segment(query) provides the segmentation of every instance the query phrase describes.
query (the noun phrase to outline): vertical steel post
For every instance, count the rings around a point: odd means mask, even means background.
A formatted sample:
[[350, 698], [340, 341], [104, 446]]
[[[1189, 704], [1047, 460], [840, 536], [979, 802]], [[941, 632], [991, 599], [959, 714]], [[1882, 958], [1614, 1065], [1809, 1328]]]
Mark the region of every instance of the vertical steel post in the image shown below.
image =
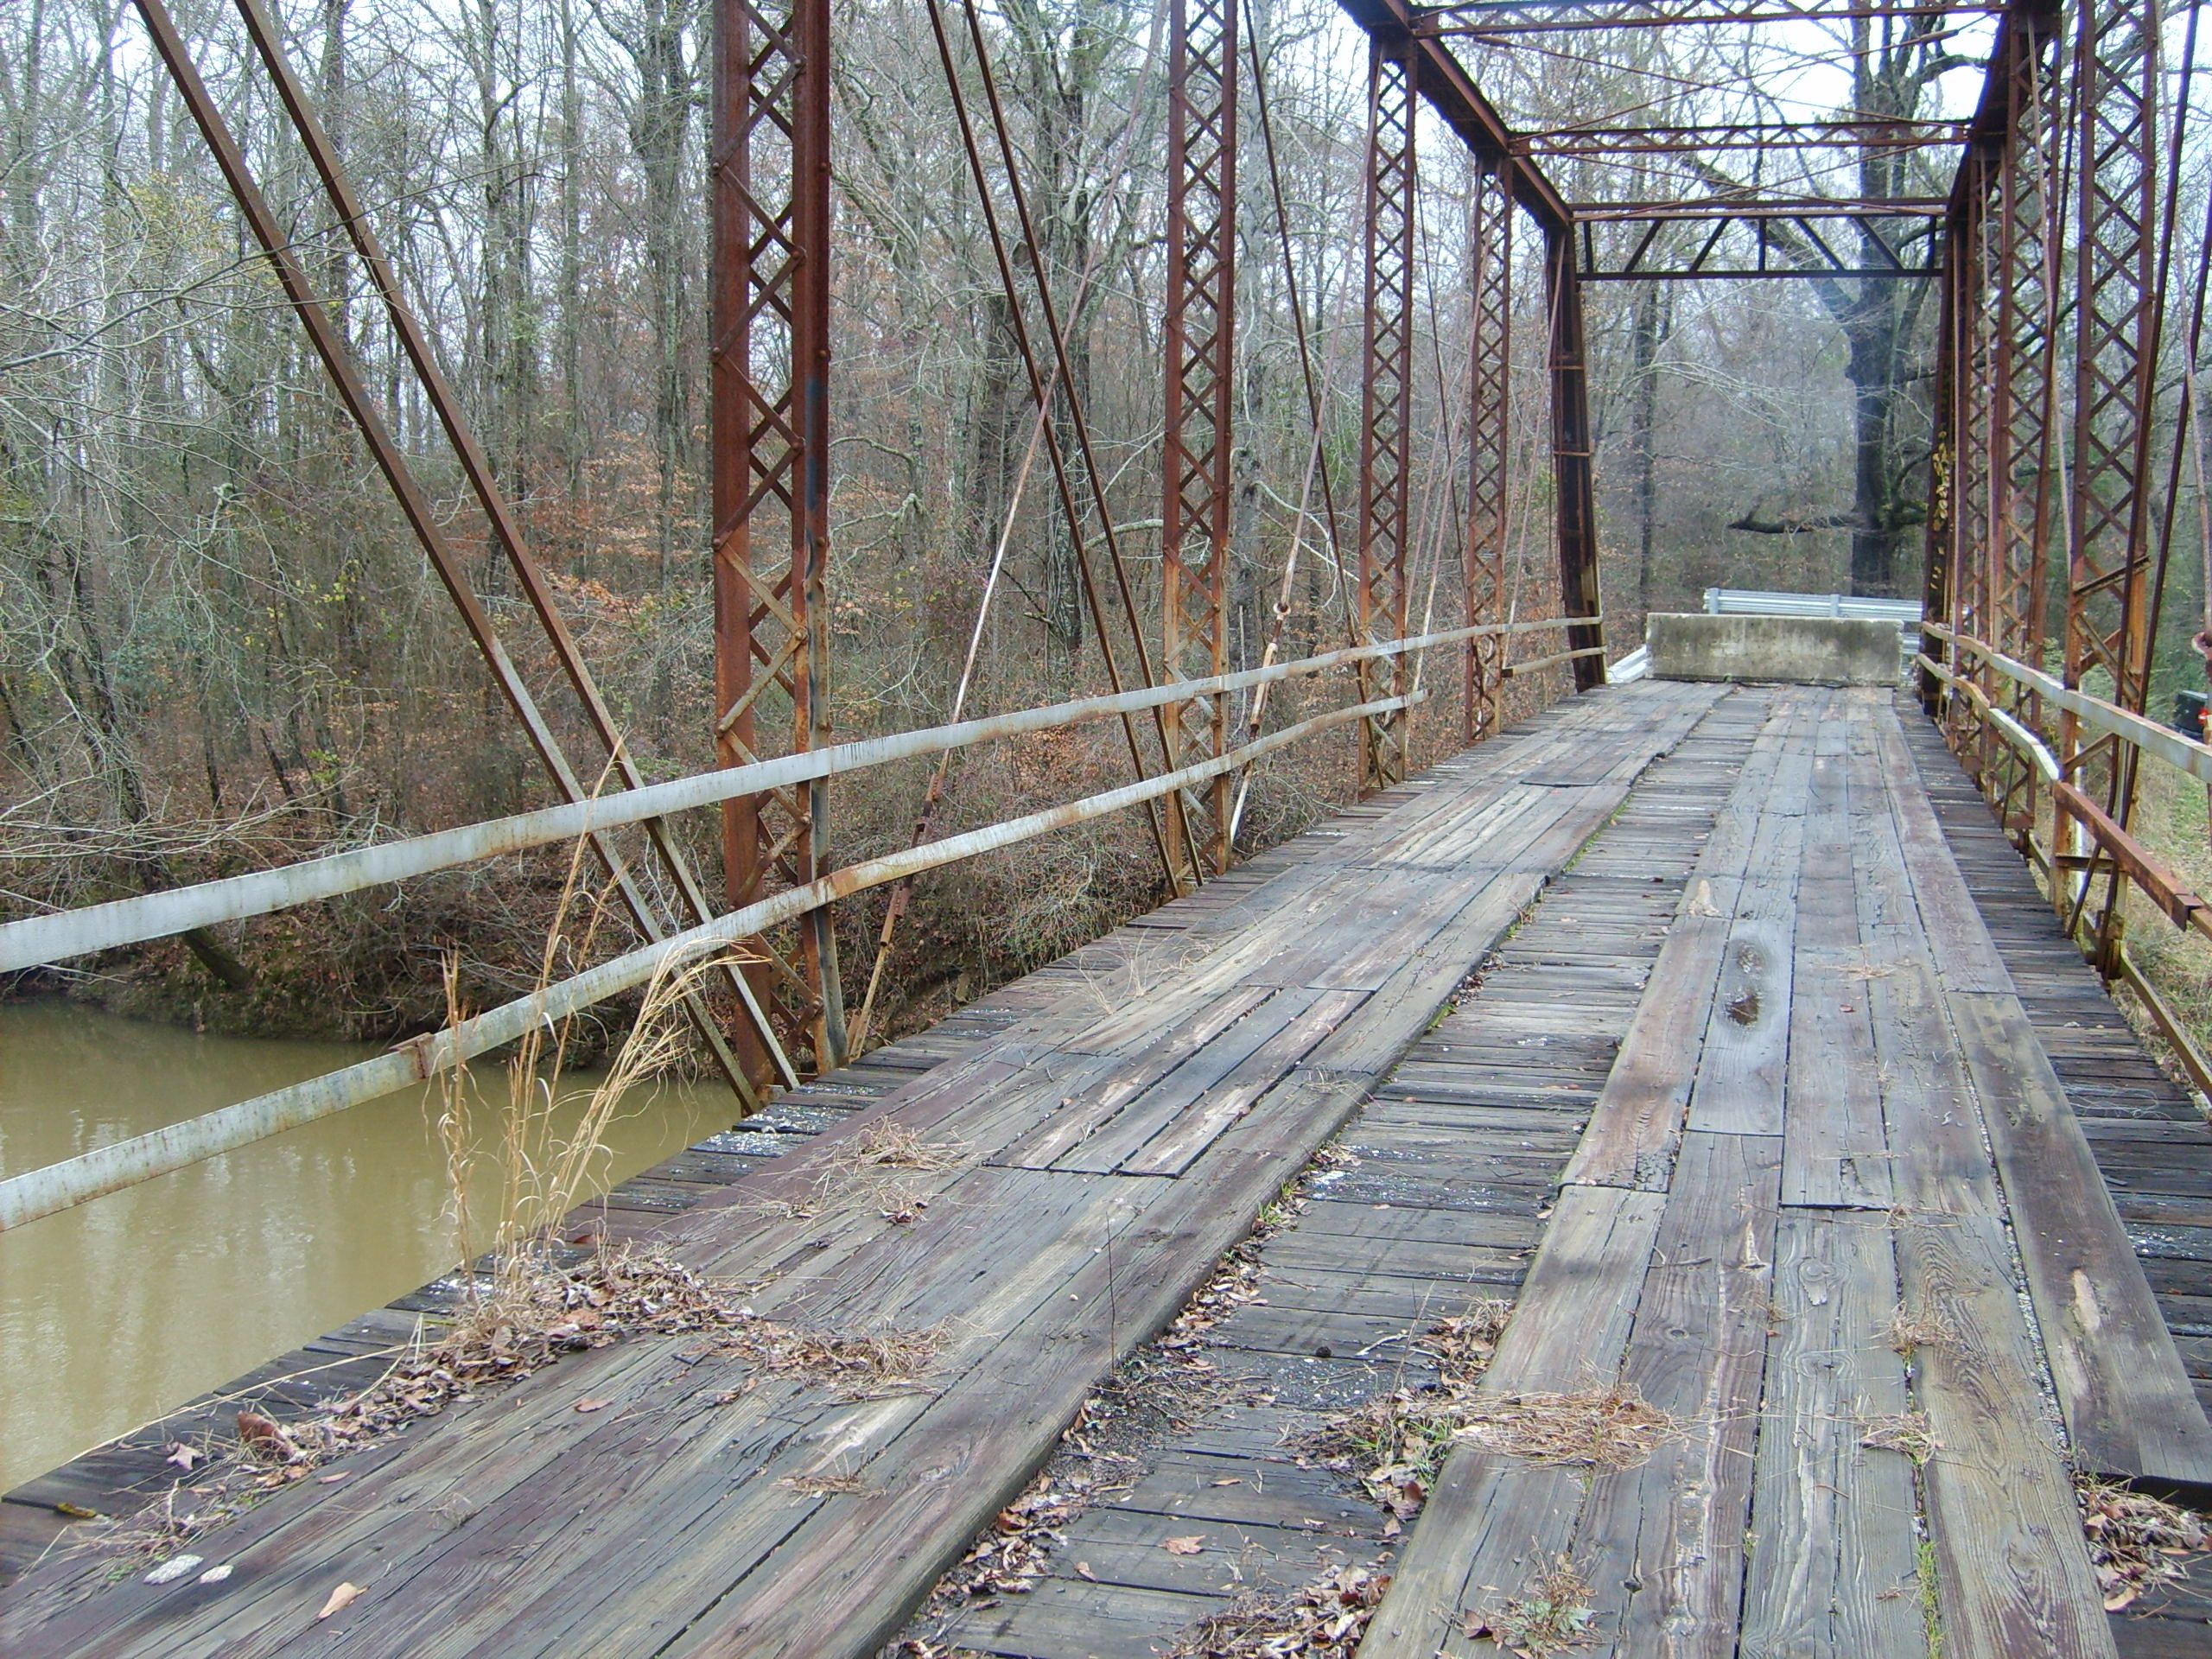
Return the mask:
[[[1938, 323], [1931, 411], [1933, 425], [1923, 590], [1923, 623], [1955, 626], [1955, 594], [1957, 582], [1957, 540], [1955, 481], [1962, 435], [1959, 405], [1958, 315], [1961, 308], [1959, 292], [1965, 261], [1966, 228], [1955, 207], [1943, 220]], [[1942, 707], [1942, 683], [1932, 673], [1923, 669], [1917, 683], [1922, 707], [1932, 718]], [[1931, 661], [1945, 660], [1955, 665], [1957, 652], [1923, 628], [1920, 651]]]
[[[709, 352], [717, 759], [725, 766], [744, 764], [776, 747], [762, 732], [786, 723], [794, 751], [827, 742], [830, 723], [825, 586], [828, 563], [830, 164], [830, 0], [790, 0], [789, 6], [717, 0], [715, 105], [712, 142], [713, 256]], [[728, 903], [740, 906], [760, 897], [772, 879], [798, 886], [815, 880], [827, 867], [827, 783], [733, 801], [724, 810], [723, 842]], [[809, 1040], [817, 1070], [843, 1063], [845, 1038], [832, 917], [826, 906], [799, 923], [798, 957], [766, 938], [747, 943], [761, 960], [755, 982], [785, 1032]], [[772, 525], [779, 511], [789, 536], [779, 549]]]
[[[1171, 681], [1219, 675], [1225, 668], [1224, 604], [1230, 527], [1231, 398], [1234, 359], [1237, 0], [1173, 0], [1170, 26], [1167, 260], [1163, 512], [1163, 672]], [[1219, 874], [1232, 860], [1230, 778], [1225, 774], [1185, 797], [1185, 811], [1167, 817], [1174, 865]], [[1166, 728], [1173, 747], [1169, 766], [1180, 767], [1225, 753], [1229, 742], [1226, 700], [1217, 695], [1176, 704]], [[1201, 848], [1183, 846], [1185, 822]]]
[[[1367, 159], [1362, 385], [1363, 391], [1357, 536], [1357, 618], [1362, 638], [1370, 643], [1404, 636], [1408, 614], [1407, 556], [1410, 539], [1410, 472], [1414, 309], [1413, 290], [1416, 209], [1416, 44], [1410, 35], [1396, 41], [1370, 41]], [[1396, 710], [1361, 721], [1360, 792], [1365, 796], [1402, 781], [1406, 768], [1405, 712]], [[1407, 661], [1402, 653], [1369, 669], [1365, 696], [1370, 700], [1402, 695], [1407, 689]]]
[[[2107, 679], [2112, 700], [2139, 712], [2147, 697], [2150, 662], [2146, 480], [2157, 354], [2156, 222], [2158, 199], [2159, 9], [2156, 0], [2084, 10], [2077, 22], [2075, 85], [2078, 103], [2078, 292], [2063, 680], [2070, 687]], [[2079, 788], [2102, 798], [2112, 818], [2126, 826], [2132, 808], [2133, 768], [2124, 746], [2107, 735], [2084, 738], [2078, 721], [2062, 711], [2058, 759]], [[2094, 950], [2101, 968], [2111, 970], [2121, 875], [2113, 869]], [[2070, 893], [2056, 882], [2053, 894], [2069, 914], [2077, 914], [2087, 888]]]
[[[1567, 628], [1567, 648], [1578, 652], [1602, 649], [1601, 604], [1595, 513], [1592, 429], [1587, 394], [1586, 353], [1580, 285], [1572, 225], [1553, 228], [1547, 236], [1548, 308], [1551, 321], [1550, 359], [1552, 434], [1557, 505], [1557, 540], [1561, 614], [1565, 619], [1588, 619]], [[1571, 665], [1576, 690], [1586, 691], [1605, 683], [1605, 664], [1601, 655], [1575, 657]]]
[[[2040, 666], [2045, 624], [2051, 447], [2056, 420], [2059, 149], [2063, 134], [2051, 59], [2052, 31], [2027, 22], [2009, 34], [2005, 61], [2007, 142], [1999, 165], [1995, 245], [1987, 277], [1995, 300], [1989, 615], [1992, 643], [2008, 656]], [[1999, 743], [1993, 803], [2008, 831], [2024, 836], [2035, 826], [2037, 772], [2009, 744]], [[1987, 689], [2031, 730], [2039, 728], [2039, 700], [1993, 674]]]
[[[1467, 623], [1505, 621], [1510, 453], [1512, 233], [1515, 209], [1508, 162], [1480, 172], [1472, 196], [1470, 249], [1471, 323], [1470, 480], [1464, 569]], [[1470, 639], [1465, 650], [1464, 738], [1470, 745], [1488, 736], [1499, 726], [1506, 640], [1502, 635]]]
[[[1991, 639], [1991, 535], [1995, 476], [1993, 375], [1997, 357], [1993, 314], [1995, 284], [1989, 280], [1995, 225], [1983, 194], [1977, 193], [1978, 208], [1960, 245], [1963, 263], [1956, 315], [1960, 349], [1956, 369], [1961, 436], [1955, 463], [1955, 512], [1958, 561], [1954, 596], [1956, 629], [1975, 639]], [[1961, 758], [1978, 785], [1986, 785], [1993, 735], [1974, 704], [1961, 698], [1953, 705], [1954, 732]], [[1969, 658], [1955, 666], [1986, 690], [1992, 675]]]

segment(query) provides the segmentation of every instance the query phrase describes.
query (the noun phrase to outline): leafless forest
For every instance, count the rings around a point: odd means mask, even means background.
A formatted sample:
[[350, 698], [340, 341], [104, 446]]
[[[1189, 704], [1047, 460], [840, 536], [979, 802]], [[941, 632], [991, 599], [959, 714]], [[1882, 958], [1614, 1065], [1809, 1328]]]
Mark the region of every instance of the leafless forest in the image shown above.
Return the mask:
[[[538, 776], [127, 6], [107, 0], [17, 0], [0, 9], [0, 912], [92, 900], [538, 804]], [[704, 422], [709, 11], [696, 0], [289, 0], [290, 49], [648, 776], [700, 769], [714, 757]], [[1010, 709], [1103, 686], [1070, 540], [1030, 447], [1030, 401], [923, 0], [856, 0], [836, 14], [833, 661], [836, 731], [861, 736], [946, 719], [1001, 534], [1006, 575], [981, 629], [969, 713]], [[1834, 282], [1596, 285], [1589, 298], [1605, 608], [1617, 655], [1649, 609], [1695, 608], [1706, 584], [1917, 594], [1933, 284]], [[1278, 163], [1248, 134], [1240, 227], [1232, 659], [1256, 660], [1292, 555], [1286, 649], [1343, 644], [1344, 601], [1312, 458], [1345, 509], [1357, 439], [1364, 55], [1328, 0], [1255, 0], [1244, 124], [1269, 121]], [[983, 17], [1112, 512], [1133, 560], [1142, 626], [1157, 629], [1166, 10], [1144, 0], [994, 0]], [[244, 1028], [393, 1034], [440, 1018], [439, 951], [462, 946], [472, 995], [509, 995], [533, 972], [558, 861], [511, 860], [94, 964], [80, 988], [112, 1004]], [[1723, 29], [1651, 30], [1459, 49], [1517, 127], [1847, 114], [1959, 115], [1986, 39], [1936, 21], [1808, 29], [1796, 48]], [[1139, 824], [1053, 837], [924, 884], [894, 970], [905, 1019], [1066, 949], [1154, 896]], [[495, 615], [521, 605], [465, 499], [442, 439], [222, 0], [188, 0], [176, 16], [365, 365], [391, 426], [443, 501]], [[1466, 385], [1464, 176], [1453, 139], [1425, 130], [1416, 620], [1453, 621]], [[1106, 728], [971, 751], [955, 770], [946, 822], [976, 823], [1125, 776]], [[1554, 606], [1535, 238], [1521, 292], [1517, 615]], [[1804, 194], [1941, 194], [1951, 153], [1836, 149], [1791, 160]], [[1277, 839], [1351, 787], [1346, 746], [1323, 742], [1277, 762], [1257, 783], [1247, 836]], [[838, 785], [835, 854], [847, 860], [904, 842], [927, 775], [919, 765]], [[1750, 180], [1748, 155], [1546, 163], [1571, 199], [1649, 199], [1659, 168], [1718, 188]], [[1415, 762], [1453, 745], [1457, 665], [1433, 662]], [[1324, 401], [1318, 449], [1301, 369], [1293, 278]], [[863, 961], [880, 909], [856, 902], [839, 919]], [[2167, 614], [2193, 627], [2196, 572]], [[1845, 47], [1856, 70], [1809, 71]]]

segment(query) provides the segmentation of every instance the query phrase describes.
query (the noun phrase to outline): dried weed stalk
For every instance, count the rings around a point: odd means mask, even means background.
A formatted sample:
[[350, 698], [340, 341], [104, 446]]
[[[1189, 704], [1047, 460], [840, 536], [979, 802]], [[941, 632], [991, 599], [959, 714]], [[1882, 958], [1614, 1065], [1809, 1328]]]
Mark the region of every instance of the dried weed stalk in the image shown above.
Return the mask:
[[1910, 1458], [1916, 1465], [1926, 1464], [1940, 1447], [1927, 1414], [1916, 1409], [1861, 1420], [1860, 1446], [1899, 1452]]
[[1631, 1389], [1618, 1386], [1569, 1393], [1532, 1392], [1471, 1400], [1456, 1439], [1511, 1457], [1545, 1465], [1576, 1465], [1609, 1472], [1635, 1467], [1647, 1461], [1659, 1447], [1681, 1435], [1680, 1421], [1646, 1402]]
[[1900, 1304], [1879, 1332], [1887, 1344], [1901, 1356], [1909, 1359], [1921, 1348], [1953, 1351], [1961, 1344], [1961, 1333], [1946, 1309], [1934, 1307], [1914, 1311]]

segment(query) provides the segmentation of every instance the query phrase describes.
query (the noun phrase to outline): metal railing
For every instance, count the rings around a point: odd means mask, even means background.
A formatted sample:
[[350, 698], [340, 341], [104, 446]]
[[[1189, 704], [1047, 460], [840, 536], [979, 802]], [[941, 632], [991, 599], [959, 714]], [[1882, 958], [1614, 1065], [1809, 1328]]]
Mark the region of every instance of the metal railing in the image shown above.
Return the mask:
[[[1418, 689], [1324, 712], [1211, 759], [1033, 813], [860, 862], [655, 941], [370, 1059], [42, 1167], [0, 1179], [0, 1232], [385, 1096], [514, 1041], [541, 1021], [556, 1021], [666, 972], [861, 892], [1134, 807], [1236, 772], [1313, 734], [1376, 715], [1410, 709], [1430, 698]], [[238, 920], [533, 847], [558, 843], [773, 788], [1201, 696], [1211, 696], [1471, 640], [1586, 626], [1587, 618], [1465, 626], [1338, 651], [1253, 670], [1070, 702], [814, 750], [176, 889], [0, 925], [0, 971], [18, 970], [220, 922]]]
[[[2022, 695], [2071, 715], [2082, 728], [2123, 743], [2136, 754], [2158, 760], [2212, 788], [2212, 747], [2103, 697], [2066, 685], [2056, 677], [1937, 622], [1923, 623], [1923, 634], [1949, 647], [1955, 661], [1946, 664], [1922, 650], [1915, 664], [1942, 687], [1942, 696], [1967, 702], [1976, 719], [2022, 756], [2052, 798], [2052, 837], [2047, 848], [2036, 840], [2032, 810], [2018, 839], [2023, 855], [2050, 875], [2053, 903], [2063, 915], [2079, 912], [2096, 855], [2107, 860], [2175, 927], [2212, 939], [2212, 905], [2073, 781], [2067, 761], [1969, 675], [1967, 660]], [[2181, 1020], [2126, 953], [2122, 939], [2113, 938], [2102, 969], [2133, 990], [2201, 1092], [2212, 1098], [2212, 1067]], [[2083, 855], [2083, 840], [2094, 844], [2095, 855]]]
[[1891, 622], [1904, 629], [1916, 626], [1921, 620], [1921, 607], [1917, 601], [1852, 596], [1836, 594], [1819, 594], [1715, 588], [1705, 589], [1705, 611], [1710, 614], [1749, 614], [1880, 620]]

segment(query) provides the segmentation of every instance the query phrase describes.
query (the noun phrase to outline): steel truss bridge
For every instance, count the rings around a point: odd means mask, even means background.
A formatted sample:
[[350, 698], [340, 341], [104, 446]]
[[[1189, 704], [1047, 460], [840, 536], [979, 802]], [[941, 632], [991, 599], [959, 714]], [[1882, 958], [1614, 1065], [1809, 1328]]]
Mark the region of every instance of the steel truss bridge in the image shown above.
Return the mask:
[[[0, 927], [0, 972], [65, 961], [526, 849], [585, 842], [628, 912], [636, 943], [582, 971], [388, 1054], [0, 1184], [0, 1230], [93, 1200], [395, 1090], [688, 963], [715, 964], [686, 995], [694, 1023], [747, 1111], [858, 1077], [907, 887], [919, 874], [1116, 812], [1147, 823], [1166, 911], [1191, 947], [1125, 1007], [1048, 1007], [1049, 973], [1009, 994], [996, 1037], [883, 1084], [881, 1109], [924, 1129], [951, 1124], [977, 1154], [941, 1187], [966, 1228], [886, 1267], [906, 1246], [879, 1217], [823, 1223], [822, 1268], [796, 1268], [810, 1217], [747, 1233], [717, 1193], [783, 1193], [824, 1169], [849, 1126], [708, 1195], [672, 1233], [717, 1262], [794, 1275], [774, 1292], [802, 1312], [895, 1282], [915, 1305], [983, 1286], [982, 1382], [948, 1382], [927, 1408], [808, 1401], [804, 1431], [733, 1406], [760, 1466], [733, 1475], [688, 1440], [669, 1487], [637, 1471], [693, 1429], [641, 1370], [604, 1379], [662, 1438], [588, 1438], [603, 1421], [532, 1384], [531, 1430], [589, 1457], [611, 1525], [656, 1563], [610, 1624], [577, 1592], [543, 1609], [486, 1564], [508, 1551], [542, 1572], [583, 1489], [515, 1471], [490, 1541], [416, 1552], [390, 1650], [869, 1652], [1317, 1147], [1418, 1074], [1510, 1092], [1507, 1046], [1564, 1035], [1477, 1002], [1450, 1026], [1464, 1054], [1422, 1034], [1551, 882], [1603, 884], [1609, 856], [1665, 873], [1651, 959], [1625, 994], [1601, 963], [1631, 957], [1643, 916], [1622, 887], [1555, 924], [1565, 969], [1528, 982], [1616, 998], [1591, 1090], [1536, 1186], [1560, 1195], [1492, 1242], [1535, 1259], [1493, 1365], [1522, 1392], [1604, 1354], [1662, 1391], [1671, 1365], [1755, 1418], [1786, 1373], [1803, 1423], [1840, 1421], [1764, 1310], [1790, 1298], [1815, 1322], [1843, 1316], [1775, 1276], [1808, 1251], [1855, 1300], [1950, 1298], [1960, 1350], [1848, 1363], [1902, 1414], [2002, 1449], [2012, 1488], [1945, 1462], [1872, 1473], [1855, 1440], [1800, 1491], [1796, 1545], [1854, 1539], [1839, 1504], [1917, 1502], [1939, 1556], [1946, 1653], [2113, 1652], [2050, 1434], [2019, 1414], [2039, 1377], [2079, 1465], [2164, 1491], [2212, 1487], [2212, 1435], [2108, 1193], [2093, 1078], [2068, 1073], [2060, 1030], [2102, 1018], [2077, 987], [2126, 979], [2201, 1089], [2212, 1084], [2190, 1033], [2126, 949], [2131, 889], [2177, 928], [2212, 938], [2212, 906], [2130, 824], [2145, 760], [2212, 784], [2212, 752], [2145, 713], [2190, 457], [2212, 229], [2179, 223], [2196, 14], [2171, 21], [2155, 1], [2072, 10], [2052, 0], [1342, 0], [1367, 43], [1357, 448], [1349, 478], [1321, 456], [1321, 395], [1248, 0], [1169, 0], [1161, 602], [1141, 613], [1126, 532], [1091, 481], [1103, 477], [974, 0], [925, 0], [1108, 688], [1100, 696], [840, 742], [828, 702], [836, 9], [830, 0], [715, 0], [709, 320], [716, 767], [647, 785], [261, 0], [235, 0], [258, 58], [529, 604], [526, 652], [487, 609], [163, 0], [132, 0], [243, 218], [541, 765], [554, 803], [534, 812]], [[1607, 687], [1583, 294], [1587, 284], [1788, 281], [1939, 285], [1918, 706], [1910, 734], [1885, 696]], [[1635, 1644], [1661, 1582], [1671, 1628], [1717, 1631], [1711, 1650], [1777, 1651], [1789, 1611], [1756, 1605], [1769, 1453], [1702, 1487], [1673, 1450], [1586, 1485], [1464, 1448], [1445, 1465], [1362, 1652], [1490, 1649], [1469, 1618], [1482, 1586], [1529, 1582], [1525, 1545], [1590, 1547], [1621, 1569], [1594, 1592], [1616, 1651]], [[1980, 27], [1987, 74], [1971, 113], [1514, 125], [1469, 65], [1621, 30], [1775, 27], [1831, 41]], [[1278, 236], [1314, 430], [1317, 519], [1355, 577], [1344, 646], [1288, 659], [1280, 620], [1256, 664], [1231, 661], [1226, 631], [1240, 263]], [[234, 1617], [213, 1591], [184, 1611], [137, 1583], [103, 1596], [79, 1567], [41, 1567], [0, 1605], [10, 1651], [161, 1651], [173, 1618], [212, 1652], [231, 1637], [275, 1651], [352, 1563], [347, 1525], [307, 1493], [251, 1524]], [[1465, 240], [1459, 621], [1423, 620], [1414, 569], [1417, 235], [1426, 144], [1451, 145], [1472, 179]], [[1129, 775], [1117, 786], [957, 832], [939, 824], [941, 770], [906, 847], [840, 863], [837, 785], [867, 768], [1103, 720], [1119, 727]], [[1556, 615], [1509, 615], [1509, 536], [1528, 481], [1514, 475], [1514, 284], [1541, 282]], [[1238, 836], [1250, 769], [1326, 732], [1349, 736], [1365, 806], [1347, 816], [1341, 848], [1254, 855]], [[1947, 194], [1734, 183], [1729, 157], [1937, 154], [1957, 162]], [[1926, 1635], [1842, 1580], [1790, 1651], [1886, 1651], [1866, 1630]], [[1424, 661], [1452, 664], [1465, 753], [1421, 776], [1411, 763]], [[1571, 200], [1554, 181], [1584, 162], [1681, 164], [1681, 188], [1649, 200]], [[1947, 784], [1916, 755], [1940, 732], [2042, 895], [1947, 804]], [[1858, 952], [1859, 1018], [1832, 1029], [1805, 1011], [1836, 939]], [[840, 962], [835, 908], [871, 888], [894, 893], [863, 974]], [[1581, 695], [1506, 733], [1507, 689], [1559, 669]], [[892, 1497], [868, 1513], [860, 1487], [797, 1484], [834, 1440]], [[690, 865], [669, 825], [684, 811], [719, 814], [718, 883]], [[1421, 1154], [1465, 1169], [1514, 1155], [1424, 1119]], [[1340, 681], [1341, 706], [1271, 728], [1268, 690]], [[1668, 1275], [1696, 1249], [1719, 1264], [1719, 1313]], [[2063, 971], [2017, 943], [2032, 911], [2081, 960]], [[454, 1456], [498, 1437], [484, 1413], [428, 1431]], [[1710, 1504], [1705, 1554], [1667, 1529], [1694, 1489]], [[1129, 1238], [1128, 1283], [1090, 1264], [1091, 1236]], [[2152, 1114], [2176, 1146], [2203, 1125], [2182, 1103]], [[1342, 1240], [1316, 1271], [1385, 1271]], [[1078, 1364], [1069, 1355], [1110, 1304], [1113, 1338]], [[469, 1611], [466, 1591], [492, 1584], [503, 1618]], [[107, 1491], [115, 1470], [80, 1469], [67, 1491]], [[519, 664], [550, 654], [557, 681], [537, 686]], [[1408, 1213], [1457, 1216], [1441, 1186]]]

